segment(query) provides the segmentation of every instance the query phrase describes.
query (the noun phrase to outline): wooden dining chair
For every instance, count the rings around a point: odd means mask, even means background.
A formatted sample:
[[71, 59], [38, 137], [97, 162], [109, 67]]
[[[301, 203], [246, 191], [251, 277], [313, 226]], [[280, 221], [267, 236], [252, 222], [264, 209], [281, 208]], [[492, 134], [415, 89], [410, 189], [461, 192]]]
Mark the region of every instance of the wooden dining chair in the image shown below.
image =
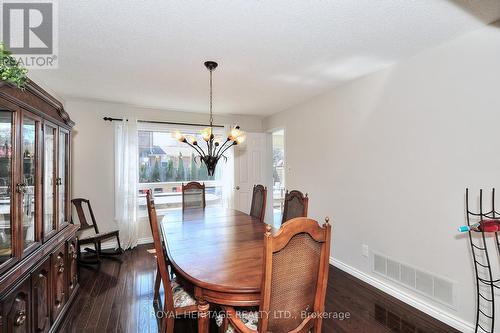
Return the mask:
[[197, 182], [190, 182], [186, 184], [187, 185], [182, 184], [182, 205], [183, 209], [198, 208], [206, 208], [205, 191], [205, 184]]
[[253, 190], [251, 206], [250, 215], [253, 217], [258, 218], [262, 222], [264, 221], [265, 215], [266, 204], [267, 192], [267, 187], [260, 185], [254, 185]]
[[169, 333], [174, 333], [175, 316], [189, 315], [198, 312], [198, 307], [195, 298], [178, 283], [175, 279], [171, 279], [167, 267], [167, 260], [163, 245], [161, 234], [161, 229], [158, 223], [154, 201], [149, 190], [146, 195], [149, 220], [155, 249], [158, 269], [164, 289], [164, 299], [162, 308], [163, 314], [160, 319], [160, 332]]
[[[80, 225], [80, 227], [77, 233], [77, 257], [79, 262], [85, 264], [91, 264], [100, 263], [100, 256], [109, 256], [120, 255], [123, 251], [121, 247], [118, 229], [103, 231], [99, 229], [98, 225], [89, 200], [82, 198], [76, 198], [71, 201], [75, 207]], [[85, 248], [86, 251], [95, 254], [95, 260], [91, 260], [83, 259], [81, 253], [81, 245], [91, 244], [94, 245], [94, 249], [89, 248]], [[117, 243], [117, 249], [114, 251], [103, 251], [101, 248], [103, 241], [112, 240], [110, 239], [115, 239]]]
[[308, 205], [308, 196], [306, 192], [305, 197], [302, 192], [296, 190], [288, 191], [288, 189], [285, 196], [284, 205], [282, 220], [282, 224], [291, 219], [298, 217], [307, 217]]
[[[154, 286], [154, 296], [153, 301], [155, 305], [161, 305], [160, 294], [161, 281], [160, 270], [158, 266], [157, 268]], [[164, 256], [166, 261], [167, 268], [169, 271], [171, 280], [175, 277], [174, 272], [168, 257], [166, 254], [164, 239], [161, 228], [159, 228], [160, 239], [162, 240], [162, 248], [164, 252]], [[156, 249], [154, 248], [146, 251], [156, 257]], [[154, 201], [153, 192], [150, 188], [145, 191], [146, 195], [149, 193]], [[151, 234], [153, 231], [151, 228]], [[151, 227], [151, 222], [150, 225]]]
[[[315, 220], [301, 217], [287, 221], [273, 237], [271, 233], [271, 226], [267, 225], [264, 238], [263, 275], [259, 311], [236, 309], [232, 307], [225, 307], [226, 317], [222, 326], [222, 332], [260, 333], [265, 332], [307, 332], [320, 333], [322, 326], [322, 316], [324, 309], [325, 298], [328, 279], [330, 249], [331, 227], [327, 217], [322, 228]], [[278, 316], [285, 311], [287, 311], [288, 316]], [[258, 314], [270, 314], [262, 316]]]

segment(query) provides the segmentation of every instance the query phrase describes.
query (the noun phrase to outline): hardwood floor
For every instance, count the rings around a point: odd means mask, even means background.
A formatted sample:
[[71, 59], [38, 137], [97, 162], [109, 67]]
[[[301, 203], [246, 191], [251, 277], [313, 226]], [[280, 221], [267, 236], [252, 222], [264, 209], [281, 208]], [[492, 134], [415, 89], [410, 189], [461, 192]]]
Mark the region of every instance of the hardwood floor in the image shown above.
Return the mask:
[[[80, 290], [77, 298], [68, 312], [58, 332], [132, 332], [157, 332], [157, 325], [152, 306], [154, 275], [156, 266], [154, 257], [145, 251], [153, 246], [144, 245], [123, 254], [120, 258], [104, 259], [100, 267], [94, 270], [80, 267]], [[372, 333], [383, 332], [422, 333], [459, 332], [359, 280], [331, 266], [326, 303], [326, 311], [337, 317], [324, 320], [323, 332], [368, 332]], [[196, 321], [185, 319], [176, 321], [175, 332], [196, 332]], [[211, 331], [216, 332], [216, 324], [211, 322]]]

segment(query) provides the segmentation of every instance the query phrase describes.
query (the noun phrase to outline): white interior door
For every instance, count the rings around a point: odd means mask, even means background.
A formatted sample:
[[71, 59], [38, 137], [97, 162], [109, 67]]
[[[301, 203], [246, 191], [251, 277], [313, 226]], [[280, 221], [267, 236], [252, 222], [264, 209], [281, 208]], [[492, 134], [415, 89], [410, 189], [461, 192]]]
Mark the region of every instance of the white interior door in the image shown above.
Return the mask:
[[[247, 133], [246, 143], [241, 146], [236, 146], [234, 151], [235, 163], [234, 191], [234, 208], [249, 214], [252, 196], [252, 191], [254, 184], [262, 184], [268, 187], [268, 207], [272, 194], [272, 187], [269, 187], [270, 182], [269, 176], [271, 168], [267, 167], [269, 163], [272, 163], [270, 157], [270, 135], [266, 133]], [[268, 216], [266, 208], [266, 221]]]

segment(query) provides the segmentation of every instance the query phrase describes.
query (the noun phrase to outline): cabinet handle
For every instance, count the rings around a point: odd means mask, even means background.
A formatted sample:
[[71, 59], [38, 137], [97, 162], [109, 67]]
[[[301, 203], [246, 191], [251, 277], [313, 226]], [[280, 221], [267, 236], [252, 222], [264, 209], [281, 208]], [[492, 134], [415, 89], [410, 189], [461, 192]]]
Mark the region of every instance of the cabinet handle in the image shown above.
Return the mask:
[[59, 263], [58, 268], [58, 272], [60, 273], [64, 272], [64, 261], [61, 255], [58, 255], [57, 260], [58, 258]]
[[69, 247], [69, 251], [71, 254], [71, 258], [73, 259], [77, 259], [77, 255], [75, 250], [75, 246], [72, 244], [71, 243]]
[[25, 323], [27, 316], [25, 311], [24, 310], [20, 310], [16, 313], [15, 322], [15, 326], [21, 326]]
[[58, 186], [62, 185], [62, 180], [60, 177], [56, 179], [56, 185], [58, 185]]
[[16, 185], [16, 189], [17, 193], [23, 194], [27, 193], [27, 184], [25, 183], [19, 183]]

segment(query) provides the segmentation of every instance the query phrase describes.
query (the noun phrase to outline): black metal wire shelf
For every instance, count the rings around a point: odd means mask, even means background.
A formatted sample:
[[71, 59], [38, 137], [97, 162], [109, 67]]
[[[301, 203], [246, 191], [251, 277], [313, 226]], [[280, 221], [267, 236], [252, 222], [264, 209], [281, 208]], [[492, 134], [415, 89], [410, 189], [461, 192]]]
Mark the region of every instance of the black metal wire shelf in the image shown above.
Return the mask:
[[[468, 231], [474, 265], [476, 281], [476, 300], [477, 304], [475, 333], [480, 332], [493, 333], [495, 324], [495, 289], [500, 289], [500, 278], [494, 280], [491, 265], [490, 256], [486, 239], [485, 232], [480, 231], [479, 244], [476, 244], [472, 235], [472, 231]], [[491, 210], [487, 212], [483, 212], [483, 190], [481, 189], [479, 195], [479, 213], [471, 211], [469, 207], [469, 189], [466, 189], [466, 199], [467, 225], [471, 227], [471, 219], [477, 219], [480, 221], [486, 219], [500, 220], [500, 212], [495, 210], [495, 188], [491, 192]], [[498, 253], [500, 256], [500, 238], [498, 232], [494, 232], [495, 241]], [[481, 291], [480, 286], [485, 286], [490, 295], [484, 295]], [[486, 271], [487, 278], [480, 277], [479, 272]], [[486, 313], [484, 309], [487, 305], [492, 313]], [[478, 260], [479, 254], [484, 256], [482, 261]]]

